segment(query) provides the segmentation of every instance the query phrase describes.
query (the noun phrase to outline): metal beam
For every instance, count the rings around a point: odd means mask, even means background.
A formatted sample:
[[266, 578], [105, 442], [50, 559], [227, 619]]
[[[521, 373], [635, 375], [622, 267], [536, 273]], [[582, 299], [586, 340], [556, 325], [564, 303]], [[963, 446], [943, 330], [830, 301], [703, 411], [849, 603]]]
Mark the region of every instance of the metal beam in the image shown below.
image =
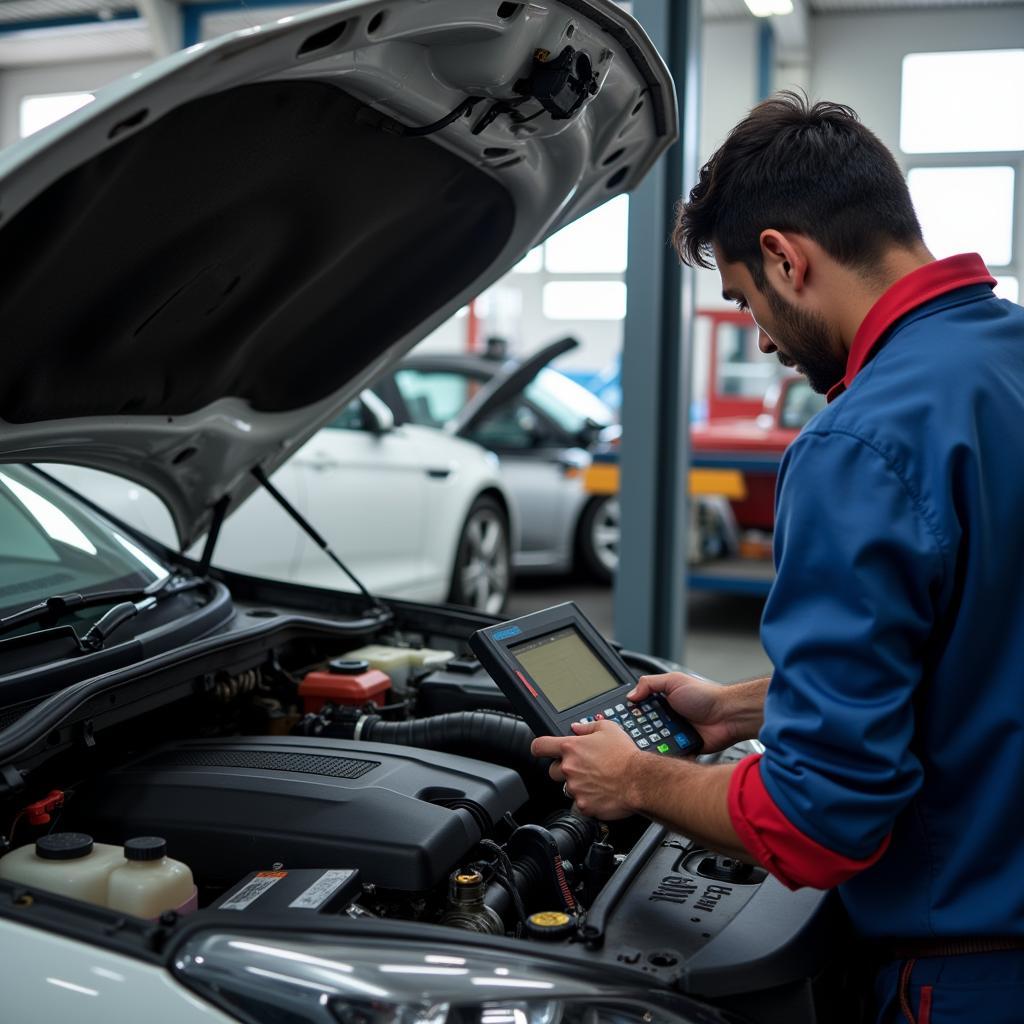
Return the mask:
[[789, 66], [797, 66], [808, 65], [810, 60], [810, 27], [808, 6], [805, 0], [792, 0], [793, 10], [790, 14], [781, 16], [772, 16], [770, 23], [775, 35], [776, 49], [776, 63]]
[[668, 243], [677, 201], [697, 174], [700, 31], [700, 0], [635, 0], [632, 10], [666, 60], [675, 79], [680, 108], [681, 137], [630, 198], [627, 282], [628, 302], [624, 333], [622, 382], [623, 386], [620, 502], [622, 518], [619, 566], [615, 584], [615, 638], [626, 646], [679, 661], [683, 658], [685, 641], [688, 500], [689, 434], [695, 279], [692, 271], [682, 268]]
[[775, 68], [775, 35], [771, 22], [764, 19], [760, 24], [758, 44], [757, 80], [758, 100], [764, 100], [772, 93]]

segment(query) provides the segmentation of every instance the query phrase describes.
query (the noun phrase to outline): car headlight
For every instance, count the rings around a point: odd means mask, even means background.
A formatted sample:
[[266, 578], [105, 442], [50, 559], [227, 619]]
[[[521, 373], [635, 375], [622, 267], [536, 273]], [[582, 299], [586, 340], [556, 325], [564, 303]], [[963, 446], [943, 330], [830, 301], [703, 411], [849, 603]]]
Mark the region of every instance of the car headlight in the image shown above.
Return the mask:
[[718, 1012], [682, 996], [643, 988], [640, 984], [616, 983], [586, 966], [555, 964], [531, 951], [505, 953], [466, 947], [401, 941], [304, 938], [274, 935], [207, 933], [193, 938], [176, 954], [174, 970], [181, 983], [240, 1019], [255, 1024], [517, 1024], [707, 1024], [726, 1020]]

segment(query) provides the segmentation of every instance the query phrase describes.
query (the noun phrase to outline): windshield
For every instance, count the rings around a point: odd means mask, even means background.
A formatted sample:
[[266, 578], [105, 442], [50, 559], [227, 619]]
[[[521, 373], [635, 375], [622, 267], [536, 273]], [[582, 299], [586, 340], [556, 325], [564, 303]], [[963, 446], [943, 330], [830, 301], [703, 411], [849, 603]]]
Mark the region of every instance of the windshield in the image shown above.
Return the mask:
[[22, 465], [0, 465], [0, 617], [55, 595], [145, 587], [168, 576], [170, 572], [157, 559], [35, 471]]
[[612, 410], [593, 394], [562, 373], [549, 368], [543, 368], [524, 390], [524, 396], [568, 433], [577, 434], [584, 428], [589, 420], [603, 427], [615, 422], [616, 418]]

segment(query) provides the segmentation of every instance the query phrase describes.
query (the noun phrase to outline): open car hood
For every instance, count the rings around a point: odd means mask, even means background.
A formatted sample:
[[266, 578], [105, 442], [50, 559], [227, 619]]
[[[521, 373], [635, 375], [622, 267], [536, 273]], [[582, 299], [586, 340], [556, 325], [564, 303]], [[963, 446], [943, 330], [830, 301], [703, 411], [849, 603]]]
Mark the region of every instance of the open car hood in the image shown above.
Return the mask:
[[[258, 464], [269, 474], [380, 371], [490, 284], [547, 235], [638, 182], [678, 133], [675, 94], [668, 71], [638, 24], [609, 0], [559, 0], [519, 4], [462, 0], [348, 0], [189, 48], [102, 90], [84, 109], [0, 153], [0, 316], [4, 373], [0, 374], [0, 461], [73, 463], [118, 473], [151, 489], [168, 504], [183, 547], [206, 531], [214, 506], [225, 496], [235, 506], [256, 486], [251, 471]], [[556, 72], [569, 47], [568, 76]]]
[[522, 392], [550, 362], [559, 356], [578, 347], [579, 341], [572, 337], [564, 337], [545, 346], [521, 363], [511, 361], [478, 391], [454, 419], [445, 425], [448, 431], [457, 437], [468, 437], [484, 418], [491, 414], [496, 407]]

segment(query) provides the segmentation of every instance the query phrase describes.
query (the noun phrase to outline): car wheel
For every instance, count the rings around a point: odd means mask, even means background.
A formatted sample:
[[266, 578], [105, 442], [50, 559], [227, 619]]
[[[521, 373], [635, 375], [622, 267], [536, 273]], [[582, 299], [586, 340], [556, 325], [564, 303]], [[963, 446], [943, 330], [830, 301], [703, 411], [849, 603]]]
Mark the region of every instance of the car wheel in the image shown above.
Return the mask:
[[581, 567], [591, 576], [601, 582], [610, 582], [618, 566], [620, 534], [620, 505], [617, 495], [608, 495], [593, 499], [584, 508], [578, 532], [578, 554]]
[[489, 614], [497, 615], [503, 610], [509, 596], [511, 572], [509, 529], [507, 515], [495, 499], [482, 495], [473, 503], [467, 516], [459, 539], [449, 598], [450, 603], [468, 606]]
[[729, 500], [720, 496], [701, 496], [690, 499], [690, 539], [689, 562], [692, 566], [702, 562], [733, 558], [739, 554], [740, 544], [740, 535]]

